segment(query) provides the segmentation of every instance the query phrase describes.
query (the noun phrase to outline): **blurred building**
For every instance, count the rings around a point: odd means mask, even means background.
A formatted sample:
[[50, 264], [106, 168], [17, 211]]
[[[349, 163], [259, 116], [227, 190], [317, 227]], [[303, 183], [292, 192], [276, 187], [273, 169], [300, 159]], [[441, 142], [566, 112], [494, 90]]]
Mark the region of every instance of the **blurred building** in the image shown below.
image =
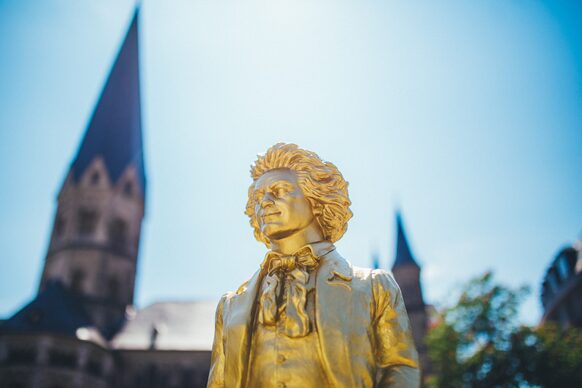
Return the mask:
[[425, 340], [428, 328], [429, 320], [429, 313], [431, 306], [427, 305], [424, 301], [420, 276], [421, 269], [413, 255], [404, 228], [401, 214], [397, 211], [396, 218], [397, 233], [396, 238], [396, 253], [394, 262], [392, 268], [393, 275], [401, 289], [407, 311], [411, 324], [415, 344], [418, 351], [423, 375], [427, 375], [431, 372]]
[[563, 248], [558, 253], [547, 270], [542, 283], [541, 299], [543, 310], [542, 324], [549, 321], [558, 323], [562, 328], [572, 327], [582, 327], [582, 238], [573, 245]]
[[138, 36], [138, 11], [137, 9], [90, 121], [81, 144], [61, 187], [50, 240], [37, 295], [33, 300], [10, 318], [0, 322], [0, 387], [12, 388], [107, 387], [201, 387], [207, 384], [214, 324], [214, 303], [180, 302], [157, 303], [136, 312], [133, 307], [137, 262], [146, 194], [146, 178], [143, 155], [140, 94]]

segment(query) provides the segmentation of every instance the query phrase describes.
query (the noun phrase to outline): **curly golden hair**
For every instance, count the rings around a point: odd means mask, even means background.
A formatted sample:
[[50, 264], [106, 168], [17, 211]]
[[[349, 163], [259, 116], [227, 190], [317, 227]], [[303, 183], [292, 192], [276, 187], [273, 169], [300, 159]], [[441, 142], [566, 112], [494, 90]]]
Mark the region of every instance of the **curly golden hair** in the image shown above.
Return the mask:
[[262, 175], [268, 171], [276, 169], [290, 169], [296, 173], [299, 186], [314, 211], [315, 217], [321, 228], [325, 239], [332, 242], [339, 240], [347, 230], [347, 222], [353, 216], [349, 207], [351, 203], [348, 193], [348, 183], [334, 164], [322, 160], [316, 153], [302, 149], [293, 144], [278, 143], [268, 149], [264, 155], [259, 155], [251, 169], [251, 175], [253, 182], [249, 188], [245, 214], [250, 217], [250, 223], [254, 230], [254, 235], [256, 239], [270, 246], [269, 240], [261, 233], [258, 221], [255, 215], [255, 202], [253, 194], [256, 180]]

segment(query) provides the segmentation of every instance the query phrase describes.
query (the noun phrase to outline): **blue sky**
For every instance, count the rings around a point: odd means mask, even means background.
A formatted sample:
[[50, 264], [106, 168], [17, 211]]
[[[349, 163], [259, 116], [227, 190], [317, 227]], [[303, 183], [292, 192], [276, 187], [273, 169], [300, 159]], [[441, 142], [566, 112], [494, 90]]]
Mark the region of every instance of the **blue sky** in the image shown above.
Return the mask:
[[[369, 266], [373, 251], [380, 251], [382, 266], [390, 267], [394, 253], [394, 209], [400, 206], [413, 250], [422, 266], [425, 297], [431, 303], [441, 302], [461, 283], [490, 268], [508, 285], [530, 284], [533, 290], [522, 311], [522, 320], [533, 324], [540, 318], [539, 287], [544, 271], [560, 247], [579, 238], [582, 232], [582, 31], [579, 25], [582, 9], [577, 3], [509, 0], [432, 2], [428, 1], [146, 1], [142, 2], [140, 38], [145, 147], [149, 189], [141, 249], [136, 299], [138, 306], [169, 299], [215, 299], [253, 274], [266, 249], [255, 241], [243, 211], [250, 179], [248, 170], [256, 155], [278, 141], [294, 142], [335, 163], [349, 182], [354, 216], [337, 250], [356, 265]], [[34, 295], [41, 272], [58, 190], [84, 131], [133, 12], [134, 1], [0, 1], [0, 248], [0, 316], [7, 316]]]

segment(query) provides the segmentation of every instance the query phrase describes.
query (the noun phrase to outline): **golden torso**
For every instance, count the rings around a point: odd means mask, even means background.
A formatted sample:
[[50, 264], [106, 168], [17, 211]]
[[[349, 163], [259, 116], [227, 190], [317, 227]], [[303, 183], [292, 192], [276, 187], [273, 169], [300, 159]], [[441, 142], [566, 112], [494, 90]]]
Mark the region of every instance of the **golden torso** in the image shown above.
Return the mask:
[[[252, 342], [249, 369], [249, 378], [247, 386], [260, 388], [289, 387], [314, 388], [328, 386], [322, 366], [320, 355], [318, 333], [313, 330], [306, 336], [299, 338], [292, 338], [286, 335], [283, 324], [286, 318], [284, 311], [275, 326], [269, 326], [256, 322]], [[307, 287], [306, 311], [312, 323], [314, 321], [315, 309], [315, 276], [311, 273]], [[266, 282], [263, 280], [262, 289], [266, 288]], [[288, 287], [289, 283], [285, 283], [284, 287]]]

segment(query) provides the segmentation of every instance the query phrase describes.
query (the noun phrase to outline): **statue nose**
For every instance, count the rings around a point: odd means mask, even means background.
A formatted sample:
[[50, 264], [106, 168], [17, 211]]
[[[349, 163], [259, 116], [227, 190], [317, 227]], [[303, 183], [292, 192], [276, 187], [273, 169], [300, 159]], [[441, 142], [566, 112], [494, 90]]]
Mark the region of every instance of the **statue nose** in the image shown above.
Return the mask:
[[266, 193], [263, 197], [261, 201], [261, 207], [264, 209], [269, 206], [272, 206], [274, 203], [274, 196], [270, 193]]

